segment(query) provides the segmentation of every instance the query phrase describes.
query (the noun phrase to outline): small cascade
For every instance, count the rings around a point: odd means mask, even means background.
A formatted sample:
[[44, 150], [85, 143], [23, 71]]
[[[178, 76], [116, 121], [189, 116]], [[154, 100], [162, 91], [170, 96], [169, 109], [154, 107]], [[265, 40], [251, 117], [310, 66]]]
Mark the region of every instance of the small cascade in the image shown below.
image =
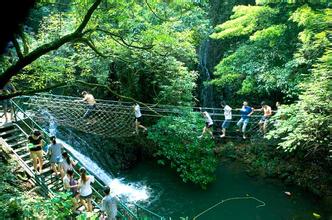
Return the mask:
[[213, 95], [213, 88], [211, 85], [207, 84], [211, 79], [211, 75], [208, 68], [207, 63], [208, 55], [209, 43], [209, 39], [203, 41], [199, 48], [199, 63], [201, 83], [202, 85], [200, 93], [200, 99], [203, 107], [212, 107], [214, 106]]
[[[58, 138], [58, 142], [62, 144], [73, 156], [77, 158], [88, 171], [99, 178], [104, 184], [110, 186], [113, 194], [118, 196], [122, 199], [127, 202], [140, 202], [149, 200], [149, 188], [141, 183], [126, 183], [124, 178], [114, 178], [112, 174], [104, 170], [88, 157], [83, 154], [64, 141]], [[55, 135], [58, 133], [56, 119], [46, 110], [41, 111], [49, 120], [48, 126], [48, 130], [50, 135]], [[75, 143], [80, 143], [74, 146], [82, 148], [89, 144], [78, 136], [71, 132], [70, 135], [71, 137], [76, 139]]]

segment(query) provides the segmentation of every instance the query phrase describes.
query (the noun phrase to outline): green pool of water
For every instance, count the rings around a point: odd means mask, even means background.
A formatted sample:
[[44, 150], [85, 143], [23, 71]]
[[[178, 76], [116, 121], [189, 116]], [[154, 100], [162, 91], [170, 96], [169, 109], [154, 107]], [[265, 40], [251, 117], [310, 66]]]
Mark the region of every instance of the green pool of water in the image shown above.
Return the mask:
[[[182, 217], [187, 217], [191, 219], [223, 200], [235, 197], [246, 197], [251, 196], [263, 201], [265, 205], [257, 208], [261, 203], [251, 199], [232, 200], [216, 206], [197, 217], [198, 220], [259, 220], [297, 220], [316, 219], [312, 213], [317, 213], [321, 215], [321, 219], [330, 219], [318, 200], [311, 194], [296, 187], [287, 186], [278, 180], [267, 179], [247, 176], [244, 165], [234, 162], [226, 161], [221, 163], [216, 172], [216, 181], [205, 190], [191, 184], [186, 184], [182, 182], [173, 170], [158, 165], [152, 161], [147, 162], [142, 162], [130, 171], [121, 174], [129, 182], [139, 182], [149, 187], [151, 193], [149, 202], [142, 205], [161, 215], [175, 219]], [[283, 192], [289, 191], [293, 194], [289, 197]]]

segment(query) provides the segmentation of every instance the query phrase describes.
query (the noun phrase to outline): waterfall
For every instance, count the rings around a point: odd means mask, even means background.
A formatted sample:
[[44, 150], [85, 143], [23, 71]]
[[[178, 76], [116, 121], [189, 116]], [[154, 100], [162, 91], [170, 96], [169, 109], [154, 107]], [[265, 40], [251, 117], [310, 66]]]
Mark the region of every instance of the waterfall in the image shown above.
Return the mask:
[[[118, 196], [127, 202], [131, 202], [146, 201], [149, 199], [150, 195], [149, 191], [150, 189], [146, 186], [140, 183], [126, 183], [125, 178], [114, 178], [112, 174], [99, 167], [98, 164], [93, 161], [87, 156], [83, 154], [67, 143], [63, 140], [57, 138], [58, 143], [62, 143], [65, 148], [68, 151], [76, 158], [80, 161], [83, 166], [92, 174], [97, 177], [102, 181], [104, 185], [108, 185], [111, 189], [113, 194]], [[42, 113], [45, 116], [47, 116], [49, 124], [48, 125], [48, 130], [50, 135], [56, 135], [57, 131], [57, 124], [55, 119], [47, 110], [43, 110]], [[75, 146], [83, 147], [89, 144], [73, 133], [69, 133], [71, 138], [79, 139], [80, 141], [75, 143], [81, 143]]]
[[199, 65], [201, 82], [201, 90], [200, 95], [201, 105], [204, 107], [212, 107], [214, 106], [213, 95], [213, 88], [212, 86], [207, 84], [211, 79], [211, 75], [208, 68], [207, 63], [208, 54], [209, 50], [209, 39], [203, 41], [199, 48]]

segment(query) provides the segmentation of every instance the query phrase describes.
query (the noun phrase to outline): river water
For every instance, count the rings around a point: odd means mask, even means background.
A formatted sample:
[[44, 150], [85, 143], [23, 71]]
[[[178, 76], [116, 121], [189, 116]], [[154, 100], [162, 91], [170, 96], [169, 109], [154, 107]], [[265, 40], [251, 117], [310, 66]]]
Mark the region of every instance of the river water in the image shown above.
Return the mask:
[[[319, 202], [309, 193], [303, 191], [296, 187], [286, 186], [279, 181], [248, 176], [244, 170], [244, 165], [234, 162], [222, 161], [216, 172], [216, 181], [205, 190], [200, 189], [199, 187], [183, 183], [173, 170], [160, 166], [155, 163], [150, 161], [139, 163], [134, 169], [122, 174], [128, 182], [140, 182], [150, 190], [150, 198], [149, 203], [145, 202], [145, 206], [161, 215], [178, 219], [181, 217], [188, 217], [191, 219], [225, 199], [237, 197], [254, 197], [262, 201], [262, 203], [252, 199], [232, 200], [219, 205], [211, 209], [200, 215], [197, 219], [216, 220], [297, 220], [316, 219], [312, 213], [316, 213], [322, 216], [321, 219], [328, 219], [324, 214]], [[285, 195], [285, 191], [292, 192], [291, 196]], [[260, 205], [265, 205], [257, 208]]]
[[[134, 202], [139, 203], [149, 209], [163, 216], [178, 219], [182, 217], [211, 220], [302, 220], [317, 219], [312, 213], [316, 213], [320, 215], [322, 219], [332, 219], [331, 210], [327, 207], [323, 207], [319, 201], [313, 195], [298, 188], [284, 185], [281, 181], [248, 176], [244, 165], [233, 161], [221, 161], [216, 171], [216, 180], [204, 190], [199, 187], [189, 183], [185, 184], [181, 180], [172, 169], [158, 165], [155, 161], [147, 160], [139, 163], [131, 170], [119, 172], [116, 176], [111, 175], [110, 169], [103, 158], [93, 161], [91, 160], [93, 151], [87, 150], [89, 144], [82, 140], [77, 143], [73, 142], [68, 136], [64, 140], [75, 143], [72, 145], [64, 144], [66, 148], [74, 154], [87, 168], [91, 172], [98, 176], [103, 182], [111, 187], [114, 192], [127, 202]], [[57, 130], [55, 123], [50, 123], [49, 129], [50, 133], [55, 134]], [[291, 196], [286, 195], [285, 192], [291, 192]], [[81, 139], [69, 134], [76, 140]], [[223, 203], [222, 200], [232, 199]], [[328, 214], [323, 211], [330, 210]]]

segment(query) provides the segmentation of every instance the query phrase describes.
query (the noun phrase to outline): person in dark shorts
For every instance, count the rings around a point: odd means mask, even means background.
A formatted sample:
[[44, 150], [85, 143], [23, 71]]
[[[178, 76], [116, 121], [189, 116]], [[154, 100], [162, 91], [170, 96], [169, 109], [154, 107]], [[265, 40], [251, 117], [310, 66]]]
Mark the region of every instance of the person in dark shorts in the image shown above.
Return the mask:
[[94, 176], [87, 175], [86, 173], [86, 169], [82, 167], [79, 170], [81, 177], [79, 180], [79, 188], [80, 198], [82, 202], [85, 207], [87, 212], [92, 212], [92, 208], [93, 209], [91, 201], [92, 201], [92, 192], [91, 183], [95, 182], [94, 181]]
[[[5, 99], [7, 100], [2, 100], [0, 103], [2, 104], [4, 112], [5, 119], [5, 123], [12, 121], [12, 117], [14, 114], [10, 99]], [[4, 88], [0, 90], [0, 94], [3, 95], [8, 95], [16, 92], [16, 90], [14, 86], [9, 82], [3, 87]]]
[[202, 134], [198, 137], [199, 139], [203, 137], [203, 135], [207, 132], [212, 136], [210, 137], [214, 138], [212, 130], [213, 125], [213, 121], [208, 112], [206, 111], [205, 111], [201, 113], [204, 118], [205, 122], [205, 127], [203, 129]]
[[270, 106], [269, 106], [263, 101], [261, 104], [262, 108], [258, 111], [263, 111], [263, 115], [259, 122], [260, 131], [265, 135], [266, 134], [267, 126], [269, 120], [272, 114], [272, 110]]
[[140, 127], [141, 128], [144, 129], [144, 132], [148, 131], [147, 130], [147, 128], [141, 124], [142, 122], [142, 115], [140, 109], [140, 107], [138, 103], [135, 103], [134, 107], [133, 105], [133, 109], [135, 116], [135, 131], [137, 135]]
[[222, 125], [222, 135], [220, 135], [220, 138], [222, 138], [226, 136], [226, 130], [229, 126], [232, 119], [232, 108], [228, 105], [227, 105], [225, 101], [222, 101], [221, 103], [221, 107], [223, 107], [224, 111], [224, 115], [225, 119]]
[[33, 161], [33, 166], [36, 173], [38, 174], [42, 173], [43, 163], [43, 157], [42, 144], [43, 146], [42, 136], [41, 132], [39, 130], [35, 130], [32, 134], [32, 135], [28, 137], [28, 146], [30, 153], [30, 155]]
[[86, 111], [83, 116], [83, 118], [89, 118], [92, 114], [93, 112], [96, 108], [96, 101], [93, 95], [87, 92], [88, 91], [84, 91], [80, 94], [82, 94], [83, 98], [84, 99], [80, 100], [87, 103]]

